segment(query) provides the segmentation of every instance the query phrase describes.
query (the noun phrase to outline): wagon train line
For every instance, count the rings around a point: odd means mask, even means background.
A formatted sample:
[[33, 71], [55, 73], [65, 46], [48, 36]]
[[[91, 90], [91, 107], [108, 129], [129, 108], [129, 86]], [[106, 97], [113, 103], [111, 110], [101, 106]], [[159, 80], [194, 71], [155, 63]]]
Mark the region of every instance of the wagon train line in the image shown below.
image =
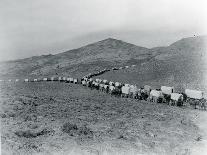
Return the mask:
[[[45, 78], [47, 77], [40, 79], [39, 78], [33, 79], [24, 79], [24, 82], [30, 82], [51, 81], [57, 81], [69, 83], [80, 84], [91, 89], [95, 89], [118, 97], [122, 97], [131, 98], [139, 100], [144, 100], [152, 102], [161, 103], [165, 103], [169, 105], [179, 106], [183, 106], [185, 102], [191, 105], [194, 106], [195, 110], [198, 106], [199, 109], [206, 110], [206, 107], [207, 101], [204, 97], [204, 93], [203, 92], [199, 90], [185, 89], [185, 92], [175, 92], [174, 87], [165, 86], [161, 86], [161, 88], [159, 89], [152, 89], [152, 87], [148, 85], [139, 88], [137, 85], [126, 84], [119, 82], [107, 81], [109, 80], [103, 79], [93, 79], [93, 77], [104, 74], [104, 73], [112, 70], [116, 70], [127, 69], [131, 67], [135, 67], [137, 65], [130, 65], [132, 66], [119, 67], [115, 67], [111, 69], [104, 69], [100, 71], [94, 73], [90, 73], [80, 79], [76, 78], [68, 77], [57, 77]], [[15, 78], [15, 82], [19, 82], [20, 80]], [[9, 78], [8, 82], [12, 82], [11, 78], [10, 80]], [[0, 82], [3, 81], [5, 80], [0, 80]]]

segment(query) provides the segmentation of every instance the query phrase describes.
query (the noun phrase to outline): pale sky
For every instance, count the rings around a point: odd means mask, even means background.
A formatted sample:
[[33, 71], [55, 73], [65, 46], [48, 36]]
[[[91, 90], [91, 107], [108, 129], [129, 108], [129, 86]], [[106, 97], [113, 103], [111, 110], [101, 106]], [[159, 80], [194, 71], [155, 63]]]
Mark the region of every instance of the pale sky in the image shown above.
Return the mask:
[[0, 61], [23, 58], [37, 55], [58, 53], [75, 48], [97, 41], [111, 37], [135, 44], [139, 46], [143, 46], [149, 48], [157, 46], [166, 46], [184, 37], [189, 37], [195, 35], [207, 35], [207, 30], [204, 28], [207, 27], [207, 5], [206, 0], [58, 0], [0, 0]]

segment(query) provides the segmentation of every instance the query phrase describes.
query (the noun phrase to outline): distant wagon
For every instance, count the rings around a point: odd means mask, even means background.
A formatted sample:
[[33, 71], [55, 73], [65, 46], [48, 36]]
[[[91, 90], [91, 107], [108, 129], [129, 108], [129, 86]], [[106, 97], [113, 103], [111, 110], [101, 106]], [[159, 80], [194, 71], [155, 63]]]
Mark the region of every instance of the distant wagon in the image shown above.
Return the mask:
[[62, 77], [58, 77], [58, 81], [62, 81], [63, 80]]
[[29, 82], [29, 79], [24, 79], [24, 82]]
[[130, 87], [128, 86], [123, 86], [121, 89], [122, 92], [121, 97], [129, 97], [130, 89]]
[[84, 76], [83, 80], [86, 81], [89, 79], [85, 77]]
[[20, 79], [16, 79], [15, 82], [18, 82], [19, 80]]
[[66, 82], [70, 82], [70, 78], [66, 78]]
[[53, 77], [51, 77], [50, 80], [53, 81], [56, 79]]
[[65, 81], [66, 81], [66, 77], [63, 77], [62, 80]]
[[[59, 77], [55, 77], [51, 77], [51, 82], [52, 81], [58, 81], [59, 79]], [[53, 78], [53, 80], [52, 79]]]
[[93, 87], [98, 90], [99, 90], [99, 83], [94, 81], [93, 83]]
[[104, 84], [107, 84], [108, 82], [105, 78], [103, 81]]
[[171, 93], [170, 99], [171, 105], [174, 105], [179, 106], [183, 105], [183, 95], [179, 93]]
[[115, 82], [115, 87], [120, 87], [121, 85], [121, 83], [119, 82]]
[[83, 80], [82, 82], [81, 82], [83, 86], [86, 86], [87, 82]]
[[138, 97], [138, 89], [136, 85], [131, 85], [130, 88], [130, 92], [129, 96], [132, 98], [133, 98], [137, 99]]
[[78, 79], [75, 79], [73, 80], [76, 85], [78, 83]]
[[73, 78], [69, 78], [69, 82], [72, 83], [74, 82], [74, 79]]
[[101, 83], [103, 81], [101, 79], [97, 79], [95, 80], [97, 83]]
[[107, 94], [109, 90], [109, 85], [104, 85], [104, 89]]
[[48, 81], [48, 78], [43, 78], [43, 81]]
[[109, 88], [109, 92], [111, 95], [114, 89], [115, 91], [115, 87], [110, 85]]
[[186, 88], [185, 93], [187, 96], [187, 101], [191, 104], [189, 105], [194, 105], [196, 110], [196, 107], [198, 104], [199, 108], [207, 110], [206, 109], [206, 100], [204, 99], [204, 95], [202, 91], [187, 89]]
[[165, 103], [169, 104], [171, 100], [171, 97], [170, 97], [173, 92], [174, 92], [174, 87], [165, 86], [161, 86], [161, 90], [163, 94], [164, 98], [164, 101], [162, 102], [167, 102]]
[[151, 90], [151, 86], [147, 85], [144, 86], [144, 90], [149, 96], [149, 94]]
[[161, 85], [161, 90], [163, 93], [164, 94], [170, 95], [170, 94], [174, 92], [174, 87], [162, 86]]
[[153, 89], [150, 93], [149, 100], [150, 98], [150, 101], [158, 103], [158, 102], [162, 102], [163, 100], [163, 96], [162, 91], [154, 90]]
[[115, 85], [114, 84], [114, 82], [110, 81], [109, 84], [111, 86]]
[[203, 92], [201, 91], [196, 90], [186, 89], [185, 91], [185, 95], [186, 94], [188, 98], [194, 99], [198, 99], [198, 100], [203, 98]]
[[104, 91], [104, 84], [99, 84], [99, 90]]

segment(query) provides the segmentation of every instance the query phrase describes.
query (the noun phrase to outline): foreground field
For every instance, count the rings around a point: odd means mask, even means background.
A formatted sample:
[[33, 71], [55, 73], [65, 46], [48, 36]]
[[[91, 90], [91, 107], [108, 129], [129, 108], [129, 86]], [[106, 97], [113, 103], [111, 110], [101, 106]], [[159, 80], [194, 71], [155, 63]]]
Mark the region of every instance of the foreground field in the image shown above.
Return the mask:
[[196, 118], [200, 115], [198, 111], [184, 108], [174, 107], [162, 104], [149, 103], [144, 101], [139, 101], [123, 98], [117, 98], [101, 92], [77, 85], [57, 82], [41, 82], [39, 83], [31, 83], [1, 84], [1, 132], [2, 154], [186, 154], [195, 153], [194, 146], [198, 147], [203, 134], [198, 125]]

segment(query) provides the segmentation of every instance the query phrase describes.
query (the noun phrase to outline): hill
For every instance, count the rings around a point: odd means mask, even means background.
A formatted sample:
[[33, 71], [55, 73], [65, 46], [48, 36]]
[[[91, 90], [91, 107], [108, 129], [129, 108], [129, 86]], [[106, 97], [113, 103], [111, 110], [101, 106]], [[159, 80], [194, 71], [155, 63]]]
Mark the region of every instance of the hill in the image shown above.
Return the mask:
[[206, 48], [205, 46], [207, 42], [206, 36], [196, 37], [184, 38], [166, 47], [158, 47], [149, 49], [131, 44], [123, 41], [110, 38], [94, 43], [85, 46], [80, 48], [53, 55], [46, 55], [5, 62], [0, 64], [0, 74], [1, 78], [35, 77], [50, 76], [67, 76], [71, 75], [74, 77], [80, 77], [91, 72], [102, 69], [106, 67], [122, 66], [127, 65], [136, 64], [138, 67], [127, 70], [110, 72], [103, 75], [103, 78], [130, 83], [135, 83], [139, 85], [148, 84], [157, 87], [164, 84], [176, 86], [179, 91], [184, 88], [188, 87], [189, 88], [206, 90], [207, 68], [207, 62], [205, 61], [207, 57]]
[[116, 80], [128, 83], [134, 83], [140, 85], [148, 84], [156, 87], [160, 87], [160, 85], [168, 85], [175, 86], [178, 91], [182, 91], [183, 88], [201, 89], [207, 92], [206, 86], [207, 82], [206, 83], [207, 75], [207, 64], [206, 60], [207, 56], [206, 47], [207, 39], [203, 36], [199, 36], [201, 37], [184, 38], [166, 47], [160, 47], [151, 49], [151, 51], [153, 58], [132, 69], [106, 73], [102, 78], [108, 78], [106, 79]]
[[127, 63], [133, 59], [133, 63], [137, 62], [138, 64], [142, 60], [148, 59], [151, 55], [150, 51], [149, 49], [124, 42], [123, 41], [110, 38], [76, 49], [64, 52], [59, 54], [53, 55], [46, 55], [18, 60], [5, 62], [0, 64], [1, 77], [14, 77], [31, 76], [35, 76], [56, 75], [54, 74], [61, 75], [68, 75], [72, 74], [77, 76], [86, 74], [97, 69], [97, 70], [104, 67], [111, 67], [117, 64], [122, 64]]

